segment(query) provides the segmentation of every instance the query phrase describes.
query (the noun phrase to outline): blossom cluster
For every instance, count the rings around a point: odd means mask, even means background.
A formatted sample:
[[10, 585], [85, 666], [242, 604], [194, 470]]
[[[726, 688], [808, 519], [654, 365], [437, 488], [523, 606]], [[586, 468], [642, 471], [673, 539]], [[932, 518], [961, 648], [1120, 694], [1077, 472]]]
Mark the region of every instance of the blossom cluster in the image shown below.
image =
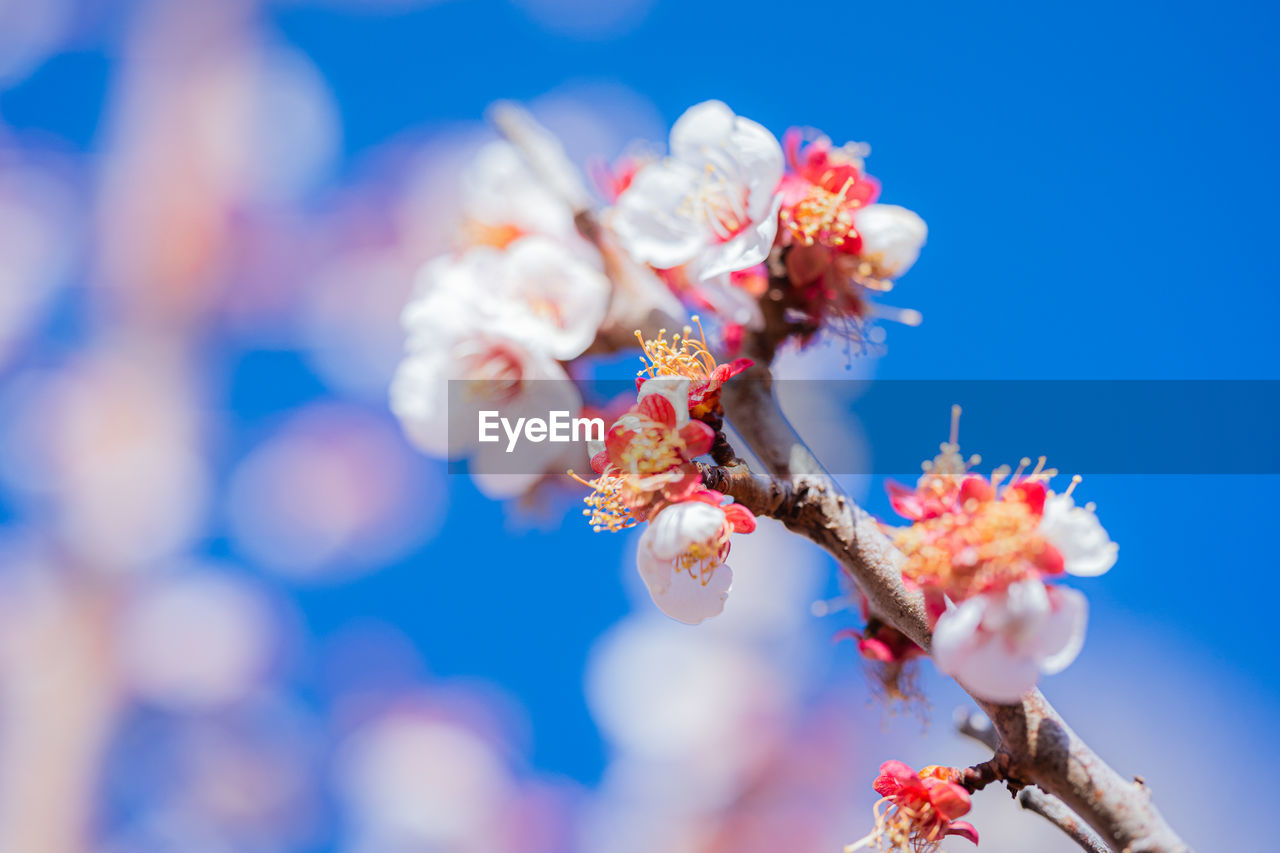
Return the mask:
[[[602, 339], [615, 350], [617, 327], [695, 308], [707, 312], [725, 350], [732, 351], [745, 333], [765, 325], [760, 302], [767, 297], [806, 321], [792, 330], [804, 338], [835, 317], [852, 329], [873, 316], [867, 294], [884, 290], [915, 261], [926, 235], [924, 222], [905, 208], [877, 203], [879, 183], [864, 171], [865, 145], [834, 146], [827, 138], [792, 129], [781, 142], [766, 129], [716, 100], [690, 108], [671, 128], [669, 157], [622, 160], [599, 181], [611, 205], [596, 216], [559, 146], [525, 126], [523, 145], [495, 141], [483, 147], [461, 179], [462, 228], [455, 250], [422, 266], [414, 295], [402, 312], [407, 351], [391, 386], [391, 406], [416, 444], [436, 456], [470, 456], [477, 486], [492, 497], [516, 497], [571, 459], [551, 443], [529, 448], [519, 475], [505, 472], [498, 443], [480, 443], [469, 429], [449, 429], [475, 412], [500, 409], [512, 415], [550, 411], [581, 412], [585, 405], [573, 368]], [[749, 364], [744, 358], [718, 365], [702, 334], [694, 341], [688, 329], [672, 338], [638, 336], [646, 361], [635, 404], [612, 425], [601, 448], [593, 448], [588, 514], [596, 528], [614, 530], [646, 522], [639, 553], [640, 572], [659, 606], [675, 619], [693, 624], [721, 611], [732, 577], [725, 560], [730, 532], [748, 532], [755, 524], [750, 512], [704, 487], [695, 459], [709, 452], [720, 424], [719, 393], [724, 382]]]
[[[473, 471], [479, 487], [494, 498], [523, 493], [540, 475], [531, 459], [528, 474], [492, 473], [502, 467], [485, 456], [502, 452], [498, 445], [466, 441], [467, 430], [450, 430], [450, 404], [460, 397], [475, 407], [513, 411], [581, 411], [582, 401], [563, 364], [581, 355], [592, 343], [608, 309], [611, 287], [600, 252], [576, 232], [572, 208], [539, 180], [511, 144], [495, 141], [482, 149], [462, 180], [463, 239], [457, 251], [426, 263], [419, 273], [414, 295], [402, 312], [407, 351], [391, 386], [391, 405], [412, 440], [429, 453], [439, 456], [476, 455]], [[450, 400], [448, 381], [464, 382], [467, 391]], [[544, 444], [549, 468], [557, 447]]]
[[1043, 458], [1028, 472], [1028, 459], [1015, 471], [1000, 467], [987, 478], [969, 471], [978, 460], [961, 458], [953, 420], [952, 435], [912, 489], [889, 483], [890, 501], [895, 510], [913, 524], [890, 531], [896, 546], [907, 556], [901, 571], [907, 587], [922, 591], [933, 630], [932, 655], [937, 666], [984, 699], [1012, 703], [1034, 686], [1040, 673], [1054, 674], [1072, 663], [1083, 645], [1088, 603], [1080, 592], [1051, 582], [1065, 574], [1086, 577], [1101, 575], [1114, 565], [1118, 549], [1096, 518], [1093, 505], [1077, 506], [1072, 496], [1078, 477], [1061, 495], [1047, 488], [1056, 471], [1045, 469]]
[[750, 533], [756, 525], [752, 512], [704, 485], [695, 460], [711, 450], [717, 431], [707, 422], [718, 423], [721, 414], [720, 395], [724, 382], [750, 365], [745, 359], [721, 365], [709, 354], [704, 339], [694, 339], [688, 327], [670, 343], [664, 334], [653, 340], [640, 339], [647, 363], [637, 379], [637, 402], [611, 425], [602, 444], [592, 448], [593, 481], [581, 481], [591, 487], [585, 512], [595, 529], [617, 531], [648, 521], [636, 554], [639, 571], [655, 603], [671, 618], [691, 625], [722, 612], [732, 581], [732, 571], [726, 564], [730, 533]]
[[[770, 272], [764, 265], [776, 248], [782, 269], [772, 277], [785, 282], [788, 289], [773, 296], [816, 329], [829, 319], [859, 324], [873, 316], [869, 295], [885, 290], [916, 261], [928, 230], [919, 215], [900, 206], [877, 203], [880, 183], [864, 171], [865, 145], [834, 146], [828, 138], [792, 128], [781, 143], [762, 125], [735, 114], [722, 102], [710, 101], [691, 108], [672, 126], [669, 157], [648, 163], [624, 162], [609, 183], [617, 198], [607, 220], [633, 257], [654, 267], [672, 287], [705, 309], [717, 311], [730, 327], [757, 326], [763, 322], [757, 302], [769, 285]], [[915, 313], [906, 311], [897, 317], [910, 321]]]
[[391, 386], [391, 405], [413, 442], [432, 455], [473, 458], [472, 474], [481, 490], [498, 499], [522, 494], [565, 461], [553, 444], [534, 449], [518, 475], [503, 470], [496, 445], [480, 445], [467, 430], [449, 430], [472, 411], [502, 409], [515, 413], [557, 410], [578, 413], [584, 404], [570, 368], [611, 332], [643, 325], [655, 315], [680, 322], [689, 307], [706, 313], [726, 351], [734, 351], [747, 332], [764, 327], [762, 299], [783, 308], [792, 332], [803, 341], [827, 324], [861, 333], [864, 323], [885, 311], [873, 311], [868, 295], [885, 289], [914, 263], [926, 236], [925, 223], [906, 208], [878, 203], [879, 183], [864, 172], [865, 145], [834, 146], [827, 138], [792, 129], [781, 144], [767, 129], [713, 100], [689, 108], [671, 129], [669, 157], [623, 159], [598, 181], [611, 204], [597, 215], [591, 212], [585, 188], [557, 143], [525, 127], [524, 145], [496, 141], [482, 147], [460, 179], [461, 228], [454, 251], [425, 263], [402, 315], [407, 350]]

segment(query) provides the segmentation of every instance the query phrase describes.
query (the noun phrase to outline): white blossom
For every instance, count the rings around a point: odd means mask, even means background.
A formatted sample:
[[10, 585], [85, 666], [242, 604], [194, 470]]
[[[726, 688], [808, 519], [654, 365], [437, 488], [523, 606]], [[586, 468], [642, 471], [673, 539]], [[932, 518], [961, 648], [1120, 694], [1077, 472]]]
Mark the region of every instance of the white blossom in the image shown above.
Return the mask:
[[1013, 702], [1034, 687], [1040, 673], [1051, 674], [1061, 671], [1075, 659], [1083, 644], [1087, 614], [1087, 601], [1079, 592], [1065, 587], [1047, 586], [1036, 578], [1013, 583], [1005, 591], [980, 594], [949, 607], [939, 618], [933, 633], [932, 654], [938, 669], [956, 678], [977, 695], [993, 702]]
[[541, 181], [532, 171], [514, 146], [504, 141], [494, 141], [481, 148], [461, 175], [461, 202], [464, 216], [471, 221], [492, 227], [510, 226], [522, 234], [539, 234], [578, 246], [587, 246], [577, 234], [572, 208]]
[[873, 265], [877, 275], [886, 278], [895, 278], [905, 274], [917, 259], [927, 237], [927, 226], [923, 219], [911, 210], [897, 205], [873, 204], [856, 210], [853, 216], [855, 226], [863, 241], [861, 257]]
[[665, 508], [651, 521], [641, 538], [637, 554], [638, 568], [655, 604], [670, 617], [686, 624], [697, 624], [722, 612], [732, 583], [732, 572], [722, 559], [729, 528], [725, 512], [717, 506], [697, 501], [686, 501]]
[[718, 101], [708, 101], [690, 108], [671, 129], [671, 156], [643, 167], [620, 197], [609, 222], [626, 249], [638, 260], [664, 270], [688, 264], [691, 279], [699, 281], [754, 266], [766, 258], [775, 237], [781, 196], [777, 191], [783, 172], [783, 154], [777, 139], [763, 126], [734, 114], [729, 107]]
[[1115, 563], [1118, 553], [1118, 545], [1112, 542], [1090, 506], [1077, 507], [1070, 495], [1050, 494], [1046, 500], [1039, 528], [1041, 535], [1057, 549], [1063, 558], [1065, 571], [1073, 575], [1089, 577], [1105, 574]]
[[425, 265], [419, 278], [417, 295], [405, 308], [402, 315], [410, 350], [434, 346], [434, 342], [458, 326], [482, 327], [496, 335], [509, 337], [561, 361], [579, 356], [594, 340], [607, 308], [610, 285], [604, 274], [547, 237], [529, 236], [515, 240], [504, 251], [478, 245], [457, 257], [439, 258]]

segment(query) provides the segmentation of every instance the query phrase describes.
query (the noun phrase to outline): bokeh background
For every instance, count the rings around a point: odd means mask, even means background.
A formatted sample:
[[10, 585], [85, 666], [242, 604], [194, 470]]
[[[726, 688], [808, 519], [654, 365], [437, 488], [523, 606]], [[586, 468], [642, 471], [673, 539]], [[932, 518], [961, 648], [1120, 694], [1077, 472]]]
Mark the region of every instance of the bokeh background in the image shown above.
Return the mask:
[[[451, 245], [458, 164], [488, 136], [481, 114], [495, 98], [519, 99], [566, 139], [574, 158], [614, 157], [636, 138], [664, 141], [668, 125], [691, 103], [717, 97], [777, 132], [801, 124], [873, 144], [869, 170], [931, 224], [929, 246], [894, 298], [924, 313], [920, 328], [890, 327], [886, 353], [851, 365], [836, 344], [787, 357], [783, 375], [948, 379], [1279, 379], [1275, 9], [1266, 3], [880, 4], [550, 0], [107, 2], [103, 0], [0, 0], [0, 851], [103, 851], [824, 851], [868, 830], [878, 762], [972, 763], [982, 752], [951, 733], [951, 711], [965, 696], [925, 667], [921, 684], [932, 706], [891, 717], [872, 693], [851, 645], [830, 641], [856, 614], [813, 615], [812, 604], [841, 594], [830, 559], [767, 525], [735, 549], [736, 587], [724, 617], [693, 630], [658, 615], [633, 572], [633, 537], [590, 534], [571, 503], [500, 506], [405, 443], [384, 399], [401, 344], [397, 318], [418, 264]], [[1082, 487], [1122, 550], [1117, 568], [1089, 585], [1091, 633], [1079, 662], [1044, 687], [1078, 731], [1122, 772], [1143, 774], [1172, 823], [1200, 850], [1265, 850], [1252, 774], [1280, 762], [1280, 687], [1272, 615], [1278, 591], [1274, 476], [1179, 476], [1176, 458], [1165, 476], [1090, 476]], [[1074, 849], [995, 791], [976, 798], [984, 850]], [[880, 482], [849, 478], [874, 512], [887, 513]], [[990, 461], [1023, 451], [981, 446]]]

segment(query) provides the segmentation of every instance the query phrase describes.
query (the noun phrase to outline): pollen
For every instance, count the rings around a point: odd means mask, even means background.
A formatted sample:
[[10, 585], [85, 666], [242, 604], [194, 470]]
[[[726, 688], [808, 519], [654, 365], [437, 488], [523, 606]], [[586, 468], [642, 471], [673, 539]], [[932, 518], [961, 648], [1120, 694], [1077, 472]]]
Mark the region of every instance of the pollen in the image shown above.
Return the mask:
[[940, 454], [925, 463], [915, 491], [923, 503], [945, 508], [940, 513], [891, 532], [894, 542], [907, 557], [902, 575], [922, 587], [938, 589], [958, 601], [984, 591], [1002, 589], [1038, 571], [1050, 547], [1040, 532], [1040, 509], [1028, 503], [1020, 486], [1030, 483], [1045, 484], [1059, 472], [1046, 466], [1046, 457], [1040, 457], [1030, 471], [1031, 459], [1023, 458], [1015, 470], [1001, 465], [987, 479], [970, 472], [981, 460], [976, 455], [966, 460], [960, 453], [958, 440], [959, 406], [953, 406], [950, 440], [940, 445]]
[[674, 334], [668, 343], [666, 329], [660, 330], [656, 338], [646, 340], [638, 329], [635, 333], [643, 352], [642, 359], [644, 366], [637, 375], [649, 378], [657, 376], [679, 376], [695, 380], [709, 380], [718, 365], [708, 348], [699, 316], [695, 315], [691, 318], [697, 327], [697, 337], [693, 337], [694, 329], [690, 326], [685, 326], [682, 332]]
[[627, 499], [627, 490], [625, 478], [612, 473], [605, 473], [593, 480], [586, 481], [571, 470], [566, 473], [577, 482], [590, 488], [592, 492], [583, 499], [587, 507], [583, 512], [595, 532], [616, 532], [635, 526], [638, 521]]
[[731, 528], [727, 523], [714, 538], [706, 542], [694, 542], [678, 557], [677, 566], [678, 570], [685, 571], [704, 586], [708, 584], [716, 568], [723, 563], [729, 549], [729, 536]]
[[842, 248], [848, 243], [860, 239], [854, 226], [853, 213], [862, 204], [860, 200], [846, 198], [855, 181], [849, 178], [838, 192], [832, 192], [817, 184], [811, 185], [803, 198], [794, 205], [783, 210], [781, 216], [782, 223], [802, 245], [811, 246], [816, 243], [833, 248]]

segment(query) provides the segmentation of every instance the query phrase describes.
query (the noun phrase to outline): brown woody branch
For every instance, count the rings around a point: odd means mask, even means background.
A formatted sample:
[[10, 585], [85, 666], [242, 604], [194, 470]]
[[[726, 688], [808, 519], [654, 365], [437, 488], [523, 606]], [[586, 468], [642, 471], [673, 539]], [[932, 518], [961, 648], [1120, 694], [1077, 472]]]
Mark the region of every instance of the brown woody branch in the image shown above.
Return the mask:
[[[1014, 784], [1011, 788], [1017, 795], [1019, 804], [1025, 809], [1035, 813], [1052, 823], [1084, 850], [1090, 853], [1107, 853], [1108, 848], [1101, 838], [1059, 799], [1037, 788], [1025, 788], [1018, 793]], [[955, 713], [955, 725], [958, 732], [997, 752], [1000, 746], [999, 737], [989, 720], [980, 712], [972, 712], [960, 707]]]
[[[766, 322], [764, 330], [748, 339], [746, 353], [757, 365], [726, 385], [723, 398], [727, 417], [772, 477], [763, 478], [740, 466], [711, 474], [708, 485], [733, 496], [756, 513], [773, 517], [831, 552], [867, 597], [873, 611], [928, 651], [932, 635], [920, 595], [904, 588], [900, 569], [903, 559], [874, 518], [845, 495], [785, 419], [773, 393], [770, 365], [776, 349], [789, 331], [781, 292], [785, 283], [778, 280], [762, 302]], [[999, 740], [997, 752], [1008, 778], [1036, 786], [1061, 801], [1061, 806], [1085, 819], [1114, 850], [1130, 853], [1172, 853], [1189, 850], [1156, 809], [1144, 784], [1126, 779], [1106, 764], [1076, 735], [1037, 689], [1012, 706], [977, 700], [991, 720]]]
[[1108, 853], [1108, 848], [1101, 838], [1059, 799], [1037, 788], [1027, 788], [1020, 792], [1017, 799], [1023, 809], [1034, 812], [1052, 823], [1084, 850], [1090, 853]]

